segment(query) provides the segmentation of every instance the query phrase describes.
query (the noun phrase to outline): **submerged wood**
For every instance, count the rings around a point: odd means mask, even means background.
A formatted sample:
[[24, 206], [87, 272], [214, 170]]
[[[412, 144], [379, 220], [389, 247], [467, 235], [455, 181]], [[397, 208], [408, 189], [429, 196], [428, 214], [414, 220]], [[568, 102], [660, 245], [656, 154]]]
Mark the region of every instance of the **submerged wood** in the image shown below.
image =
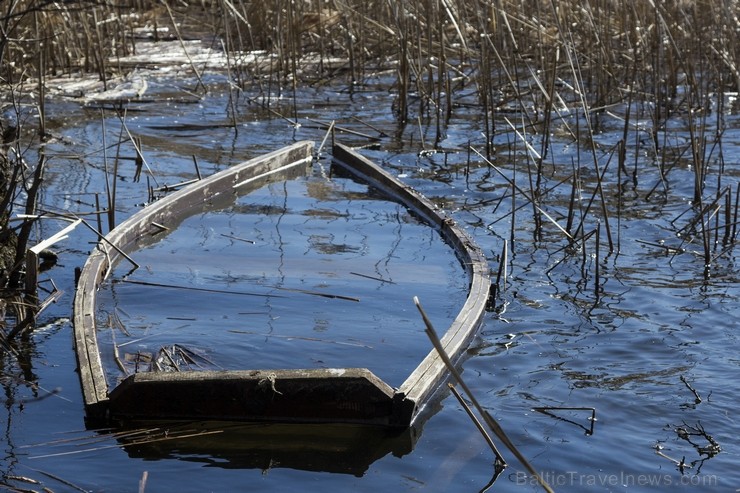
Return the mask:
[[[224, 208], [240, 194], [248, 193], [272, 181], [284, 180], [306, 175], [310, 166], [314, 143], [302, 142], [235, 166], [199, 181], [145, 208], [114, 229], [96, 247], [83, 268], [76, 291], [74, 322], [75, 344], [87, 416], [91, 423], [160, 419], [234, 420], [291, 423], [349, 423], [405, 429], [412, 424], [446, 376], [444, 364], [435, 352], [431, 351], [400, 387], [396, 390], [365, 368], [303, 369], [263, 369], [151, 372], [130, 374], [113, 388], [109, 388], [104, 372], [96, 335], [96, 292], [109, 274], [114, 264], [126, 258], [124, 254], [156, 241], [163, 227], [172, 230], [187, 217], [204, 210]], [[442, 343], [452, 361], [458, 361], [479, 326], [485, 311], [490, 283], [486, 259], [467, 234], [426, 199], [365, 158], [345, 146], [337, 145], [333, 149], [334, 164], [404, 205], [440, 234], [454, 250], [470, 280], [470, 290], [465, 305], [442, 338]]]
[[[207, 209], [220, 209], [233, 202], [238, 195], [258, 188], [271, 181], [283, 180], [305, 175], [310, 167], [313, 143], [306, 140], [234, 166], [195, 183], [150, 205], [116, 227], [98, 243], [83, 267], [76, 289], [74, 305], [74, 331], [75, 347], [87, 416], [91, 418], [106, 418], [112, 414], [108, 387], [97, 342], [95, 313], [97, 309], [97, 291], [109, 274], [113, 266], [124, 257], [122, 253], [130, 252], [157, 241], [157, 235], [163, 231], [162, 225], [172, 231], [187, 217]], [[146, 413], [146, 403], [142, 403], [142, 412]]]
[[[429, 200], [362, 156], [339, 143], [333, 150], [334, 160], [350, 172], [382, 191], [394, 197], [423, 219], [428, 224], [439, 231], [444, 240], [452, 247], [466, 272], [470, 282], [468, 296], [464, 305], [441, 339], [442, 346], [453, 363], [459, 362], [472, 338], [480, 327], [488, 300], [490, 285], [490, 270], [484, 254], [468, 234]], [[447, 376], [446, 365], [436, 350], [432, 349], [396, 392], [394, 398], [399, 408], [395, 412], [412, 423]]]

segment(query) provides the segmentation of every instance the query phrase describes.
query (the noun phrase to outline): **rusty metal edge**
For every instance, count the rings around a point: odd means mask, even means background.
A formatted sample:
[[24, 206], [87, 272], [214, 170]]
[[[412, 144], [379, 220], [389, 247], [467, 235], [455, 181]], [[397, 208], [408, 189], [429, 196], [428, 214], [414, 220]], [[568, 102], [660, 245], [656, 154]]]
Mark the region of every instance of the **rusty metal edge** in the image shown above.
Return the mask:
[[[490, 286], [490, 271], [486, 257], [470, 236], [442, 211], [421, 194], [403, 183], [368, 159], [343, 144], [335, 144], [333, 151], [334, 162], [372, 186], [397, 199], [422, 218], [432, 227], [438, 230], [443, 238], [454, 250], [469, 277], [469, 293], [462, 309], [441, 338], [442, 344], [452, 362], [458, 362], [482, 323], [488, 301]], [[431, 350], [396, 392], [395, 399], [398, 413], [411, 424], [446, 377], [447, 370], [437, 351]]]

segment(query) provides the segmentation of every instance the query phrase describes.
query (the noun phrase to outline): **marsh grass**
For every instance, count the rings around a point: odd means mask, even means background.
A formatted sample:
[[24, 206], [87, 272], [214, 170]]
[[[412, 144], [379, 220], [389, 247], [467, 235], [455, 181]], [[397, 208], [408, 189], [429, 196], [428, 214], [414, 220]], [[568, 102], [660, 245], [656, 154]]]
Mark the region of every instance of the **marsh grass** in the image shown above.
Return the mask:
[[[420, 137], [421, 151], [437, 150], [458, 110], [478, 112], [484, 142], [469, 156], [494, 165], [506, 179], [511, 225], [508, 248], [514, 252], [517, 239], [514, 225], [523, 206], [530, 207], [535, 241], [542, 241], [548, 228], [556, 228], [564, 251], [579, 251], [596, 241], [589, 249], [610, 254], [620, 251], [619, 227], [625, 195], [647, 186], [646, 200], [665, 199], [670, 172], [689, 165], [695, 174], [691, 207], [676, 220], [677, 252], [686, 251], [686, 243], [700, 244], [699, 255], [707, 267], [734, 247], [737, 235], [739, 193], [726, 184], [722, 148], [724, 94], [737, 92], [740, 85], [738, 0], [655, 2], [508, 0], [483, 1], [441, 0], [361, 1], [203, 0], [198, 2], [85, 0], [55, 3], [38, 0], [22, 0], [4, 4], [0, 13], [0, 83], [3, 94], [2, 211], [5, 252], [3, 287], [13, 291], [22, 285], [25, 252], [34, 228], [30, 218], [10, 228], [8, 220], [19, 209], [32, 218], [46, 163], [42, 144], [47, 138], [45, 100], [46, 78], [94, 73], [104, 85], [131, 68], [120, 62], [143, 41], [178, 40], [186, 53], [185, 40], [196, 39], [224, 52], [230, 87], [229, 114], [235, 129], [244, 106], [258, 103], [288, 121], [298, 124], [297, 88], [302, 85], [344, 84], [350, 97], [380, 71], [393, 72], [395, 101], [389, 119], [434, 129], [434, 141]], [[577, 146], [577, 156], [571, 163], [558, 163], [553, 156], [552, 135], [567, 135]], [[595, 138], [606, 122], [621, 121], [622, 139], [607, 150]], [[678, 115], [686, 121], [691, 135], [687, 144], [674, 138], [668, 122]], [[201, 73], [208, 68], [190, 60], [197, 95], [209, 91]], [[111, 227], [115, 184], [111, 183], [106, 203]], [[658, 162], [659, 181], [651, 185], [642, 183]], [[290, 107], [277, 107], [275, 96], [288, 96]], [[562, 194], [569, 197], [564, 207], [553, 198]], [[248, 54], [264, 53], [260, 63]], [[642, 161], [636, 157], [643, 153], [653, 158]], [[495, 207], [507, 207], [501, 198]]]
[[[37, 234], [37, 203], [48, 161], [43, 148], [49, 136], [45, 103], [48, 78], [94, 74], [104, 85], [135, 68], [121, 61], [144, 42], [179, 41], [187, 55], [186, 41], [195, 39], [225, 53], [229, 92], [228, 114], [235, 130], [248, 105], [262, 105], [267, 113], [296, 125], [300, 119], [297, 91], [303, 85], [337, 84], [348, 97], [372, 84], [378, 73], [392, 73], [394, 102], [387, 118], [411, 129], [420, 153], [441, 150], [447, 130], [456, 118], [478, 116], [480, 130], [461, 151], [468, 186], [488, 192], [478, 206], [497, 213], [497, 220], [483, 226], [502, 239], [490, 309], [505, 314], [517, 244], [547, 245], [546, 277], [569, 261], [577, 269], [576, 291], [598, 303], [610, 272], [605, 258], [620, 254], [623, 215], [635, 200], [661, 207], [676, 201], [674, 175], [688, 168], [693, 179], [685, 204], [669, 223], [672, 229], [665, 241], [636, 240], [662, 253], [669, 262], [682, 255], [697, 263], [704, 274], [736, 248], [740, 206], [740, 184], [728, 168], [723, 150], [725, 102], [740, 90], [740, 28], [738, 0], [677, 1], [551, 0], [367, 0], [291, 1], [201, 0], [197, 2], [85, 0], [50, 3], [42, 0], [19, 0], [0, 4], [0, 89], [3, 107], [0, 123], [0, 302], [2, 306], [0, 352], [15, 359], [18, 368], [31, 368], [32, 345], [26, 337], [42, 304], [33, 286], [24, 286], [26, 253]], [[116, 177], [123, 144], [135, 146], [136, 168], [151, 181], [150, 200], [164, 191], [148, 168], [141, 141], [129, 133], [121, 117], [122, 132], [102, 158], [107, 178]], [[95, 196], [96, 228], [83, 223], [98, 234], [115, 226], [116, 181], [107, 179], [105, 197]], [[202, 74], [209, 68], [190, 59], [194, 95], [201, 96], [211, 90]], [[369, 124], [366, 136], [348, 128], [356, 138], [374, 142], [390, 136]], [[557, 139], [573, 142], [576, 152], [563, 159], [555, 149]], [[324, 143], [343, 123], [310, 121], [326, 131]], [[600, 143], [599, 134], [606, 129], [619, 129], [617, 142]], [[686, 125], [688, 138], [678, 138], [671, 124], [678, 118]], [[522, 238], [521, 223], [529, 221], [532, 238]], [[16, 380], [31, 382], [36, 376], [19, 372]], [[170, 439], [153, 434], [147, 441]], [[264, 53], [257, 63], [251, 53]]]

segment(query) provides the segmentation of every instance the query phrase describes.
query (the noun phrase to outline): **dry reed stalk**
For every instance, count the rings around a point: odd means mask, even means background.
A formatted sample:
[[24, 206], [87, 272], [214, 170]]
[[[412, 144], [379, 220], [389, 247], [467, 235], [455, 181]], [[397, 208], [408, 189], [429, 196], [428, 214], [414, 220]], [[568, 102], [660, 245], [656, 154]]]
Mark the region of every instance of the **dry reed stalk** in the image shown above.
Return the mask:
[[[521, 190], [516, 183], [517, 173], [516, 161], [512, 161], [512, 175], [510, 183], [512, 187], [511, 200], [511, 208], [510, 231], [509, 241], [511, 245], [512, 251], [515, 251], [516, 211], [517, 213], [516, 200], [516, 192]], [[536, 209], [537, 205], [532, 200], [528, 200], [533, 204]], [[499, 174], [503, 176], [500, 172]], [[522, 193], [524, 195], [523, 190]]]
[[478, 74], [479, 97], [481, 102], [483, 116], [485, 143], [486, 141], [485, 153], [486, 159], [492, 160], [493, 146], [493, 137], [494, 129], [493, 125], [495, 108], [493, 94], [493, 89], [490, 78], [491, 69], [489, 65], [488, 48], [488, 43], [484, 42], [481, 45], [481, 55], [480, 70]]
[[[97, 70], [101, 80], [104, 84], [104, 88], [107, 89], [107, 70], [106, 51], [98, 49], [92, 49], [97, 63]], [[95, 35], [95, 42], [98, 48], [106, 46], [106, 37], [102, 32], [102, 25], [98, 17], [98, 11], [97, 7], [92, 9], [94, 31]]]
[[476, 410], [481, 416], [488, 427], [496, 436], [515, 456], [525, 468], [537, 481], [542, 488], [549, 493], [553, 493], [552, 489], [549, 485], [534, 468], [513, 443], [506, 434], [502, 428], [479, 403], [477, 399], [463, 379], [460, 373], [448, 356], [431, 322], [423, 308], [418, 298], [414, 296], [413, 300], [422, 318], [425, 325], [425, 331], [437, 353], [440, 357], [449, 371], [468, 397]]
[[[60, 457], [85, 453], [98, 452], [102, 450], [117, 449], [122, 449], [128, 446], [137, 445], [146, 445], [154, 443], [211, 435], [223, 433], [225, 430], [215, 430], [211, 431], [195, 431], [191, 433], [177, 434], [168, 432], [164, 432], [155, 438], [147, 438], [140, 440], [133, 441], [129, 443], [122, 443], [75, 450], [66, 452], [52, 453], [33, 456], [29, 456], [28, 459], [36, 459]], [[86, 490], [80, 489], [80, 491], [88, 491]]]
[[321, 143], [316, 151], [314, 158], [318, 160], [321, 155], [323, 149], [329, 137], [329, 136], [333, 136], [334, 130], [335, 122], [336, 121], [332, 120]]
[[[533, 203], [538, 212], [544, 216], [561, 232], [570, 240], [572, 241], [573, 237], [553, 218], [544, 210], [540, 207], [528, 196], [526, 192], [517, 186], [515, 180], [511, 179], [496, 166], [485, 158], [479, 151], [473, 148], [472, 150], [480, 157], [493, 169], [512, 186], [512, 189], [517, 191], [526, 198], [529, 203]], [[512, 216], [512, 224], [515, 222]], [[512, 191], [512, 197], [514, 194]]]
[[95, 214], [97, 222], [97, 229], [98, 231], [102, 231], [102, 223], [101, 214], [102, 212], [100, 206], [100, 199], [99, 194], [97, 191], [95, 194]]
[[576, 201], [580, 205], [581, 186], [580, 183], [580, 169], [576, 167], [575, 162], [572, 163], [573, 170], [571, 184], [571, 190], [568, 211], [565, 229], [569, 234], [573, 235], [573, 224], [575, 216], [575, 207]]
[[594, 264], [595, 268], [594, 291], [595, 299], [598, 300], [600, 299], [602, 290], [601, 286], [600, 271], [600, 241], [601, 223], [599, 222], [596, 227], [595, 240], [595, 253]]
[[[546, 407], [538, 407], [532, 408], [533, 411], [542, 413], [567, 422], [574, 424], [584, 429], [587, 436], [593, 435], [594, 431], [594, 426], [597, 420], [596, 415], [596, 409], [592, 407], [560, 407], [562, 406], [552, 407], [548, 406]], [[568, 419], [562, 418], [551, 412], [554, 411], [589, 411], [591, 414], [588, 420], [590, 424], [589, 428], [587, 428], [582, 425]]]
[[731, 240], [734, 245], [735, 240], [736, 242], [737, 234], [738, 214], [740, 206], [740, 182], [736, 185], [735, 196], [735, 202], [733, 215], [732, 226]]
[[[115, 226], [115, 209], [113, 189], [115, 185], [111, 185], [110, 180], [110, 175], [108, 169], [108, 164], [106, 136], [107, 135], [106, 124], [106, 117], [103, 107], [100, 108], [101, 118], [101, 130], [103, 149], [103, 164], [107, 204], [106, 208], [108, 223], [108, 231], [112, 231]], [[116, 175], [114, 174], [113, 179], [115, 184], [115, 179]]]
[[172, 27], [176, 34], [177, 39], [187, 59], [192, 70], [197, 78], [198, 82], [194, 91], [196, 92], [200, 89], [202, 89], [204, 94], [208, 92], [208, 90], [204, 83], [200, 72], [194, 63], [184, 43], [183, 37], [180, 31], [179, 24], [175, 18], [167, 0], [160, 0], [162, 5], [164, 6], [171, 22]]
[[503, 469], [507, 466], [506, 462], [502, 455], [479, 420], [478, 419], [467, 404], [462, 396], [452, 384], [448, 383], [448, 388], [452, 393], [466, 412], [469, 417], [483, 437], [486, 442], [494, 453], [496, 457], [495, 467]]
[[235, 134], [238, 134], [237, 112], [236, 103], [238, 96], [234, 94], [234, 86], [238, 86], [238, 83], [233, 82], [234, 78], [232, 64], [232, 58], [230, 54], [233, 50], [229, 46], [230, 36], [226, 36], [225, 39], [221, 41], [223, 50], [226, 54], [226, 73], [228, 81], [228, 91], [229, 95], [228, 102], [228, 109], [226, 113], [230, 115]]
[[76, 491], [83, 492], [87, 492], [88, 490], [82, 488], [70, 481], [57, 475], [41, 470], [30, 468], [41, 474], [61, 483], [68, 487], [69, 487]]
[[148, 471], [143, 471], [141, 479], [139, 480], [138, 487], [138, 493], [145, 493], [147, 481], [148, 479]]
[[495, 281], [492, 287], [493, 290], [490, 298], [492, 306], [489, 308], [496, 309], [496, 300], [506, 291], [508, 272], [508, 241], [504, 240], [501, 254], [499, 255], [499, 259], [497, 273]]

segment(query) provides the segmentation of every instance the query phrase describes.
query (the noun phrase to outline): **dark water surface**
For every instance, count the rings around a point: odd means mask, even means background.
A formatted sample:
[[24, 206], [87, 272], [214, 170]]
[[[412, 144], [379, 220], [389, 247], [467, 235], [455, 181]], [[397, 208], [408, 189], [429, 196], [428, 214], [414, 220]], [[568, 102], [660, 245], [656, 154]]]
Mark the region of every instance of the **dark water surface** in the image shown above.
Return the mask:
[[[319, 165], [313, 176], [270, 185], [240, 198], [231, 208], [192, 216], [166, 238], [131, 255], [143, 267], [129, 275], [130, 265], [123, 263], [100, 294], [98, 321], [100, 327], [111, 326], [97, 338], [107, 355], [113, 353], [112, 344], [127, 345], [123, 357], [128, 374], [137, 371], [136, 354], [156, 356], [161, 349], [177, 345], [175, 353], [195, 353], [200, 358], [182, 368], [239, 369], [367, 368], [390, 385], [398, 387], [429, 351], [410, 292], [423, 299], [433, 320], [441, 329], [448, 327], [466, 300], [468, 281], [456, 256], [435, 230], [421, 223], [402, 206], [370, 194], [367, 186], [337, 177], [330, 178]], [[122, 373], [110, 357], [109, 384], [114, 385]]]
[[[341, 87], [318, 87], [299, 92], [296, 107], [301, 126], [294, 126], [255, 103], [239, 101], [238, 132], [231, 128], [224, 82], [213, 75], [210, 94], [198, 102], [177, 89], [188, 81], [150, 80], [149, 101], [130, 104], [124, 123], [141, 144], [153, 176], [135, 183], [133, 160], [124, 160], [118, 169], [117, 222], [136, 211], [148, 198], [148, 188], [194, 178], [193, 155], [204, 175], [300, 139], [323, 140], [326, 129], [311, 120], [322, 120], [378, 138], [336, 134], [351, 145], [376, 145], [364, 153], [442, 206], [476, 238], [496, 271], [505, 240], [509, 248], [505, 289], [474, 342], [462, 367], [469, 386], [522, 452], [557, 491], [736, 491], [740, 486], [740, 426], [735, 415], [740, 387], [737, 330], [738, 277], [736, 248], [712, 247], [713, 264], [705, 270], [702, 242], [683, 243], [676, 233], [692, 220], [693, 174], [689, 161], [682, 160], [661, 180], [658, 155], [627, 148], [629, 169], [638, 168], [636, 181], [607, 166], [609, 151], [622, 136], [621, 107], [601, 115], [596, 140], [615, 251], [609, 252], [601, 210], [584, 212], [594, 191], [594, 169], [566, 132], [556, 134], [542, 174], [548, 192], [542, 208], [564, 226], [572, 189], [567, 178], [580, 161], [583, 188], [575, 194], [587, 232], [602, 224], [598, 257], [592, 235], [582, 248], [569, 247], [561, 231], [546, 219], [538, 236], [531, 207], [520, 193], [512, 199], [510, 184], [466, 147], [485, 148], [477, 111], [457, 109], [432, 153], [436, 121], [400, 126], [391, 116], [392, 94], [382, 78], [350, 95]], [[160, 243], [136, 254], [144, 268], [135, 279], [174, 284], [192, 284], [244, 291], [279, 286], [357, 294], [362, 304], [297, 296], [269, 301], [237, 299], [117, 283], [105, 295], [104, 310], [117, 314], [128, 330], [145, 338], [154, 327], [182, 335], [182, 341], [227, 367], [245, 351], [256, 366], [343, 365], [356, 357], [392, 382], [429, 349], [414, 312], [402, 302], [420, 291], [441, 324], [456, 313], [466, 284], [455, 258], [430, 231], [414, 223], [403, 209], [365, 195], [361, 186], [349, 182], [328, 188], [320, 172], [329, 165], [325, 154], [306, 180], [273, 185], [243, 198], [230, 210], [194, 217]], [[493, 455], [456, 400], [445, 392], [415, 437], [402, 436], [378, 445], [376, 438], [360, 434], [341, 445], [321, 445], [347, 430], [254, 429], [224, 425], [196, 443], [181, 439], [125, 448], [127, 438], [85, 429], [70, 326], [74, 268], [82, 266], [95, 238], [79, 229], [57, 246], [61, 264], [47, 273], [67, 295], [45, 312], [21, 362], [6, 356], [2, 376], [5, 393], [2, 473], [5, 484], [57, 491], [133, 492], [145, 476], [145, 491], [482, 491], [494, 477]], [[95, 192], [105, 197], [101, 111], [73, 101], [51, 101], [47, 110], [57, 140], [46, 147], [50, 161], [42, 203], [47, 210], [89, 213], [95, 210]], [[724, 123], [722, 186], [736, 187], [740, 173], [740, 120], [736, 106], [727, 104]], [[524, 149], [512, 133], [500, 132], [492, 162], [529, 191]], [[510, 464], [488, 491], [541, 491], [511, 454], [503, 452]], [[107, 145], [118, 141], [122, 122], [110, 110], [105, 113]], [[669, 136], [675, 143], [688, 140], [686, 122], [678, 115], [671, 122]], [[38, 237], [48, 237], [66, 224], [57, 219], [42, 220]], [[198, 423], [168, 429], [168, 435], [204, 432]], [[291, 115], [292, 99], [272, 100], [272, 110]], [[718, 180], [716, 167], [710, 170], [704, 197], [712, 197]], [[595, 408], [596, 422], [588, 410], [533, 411], [539, 407]], [[381, 325], [392, 335], [414, 333], [399, 343], [377, 331]], [[313, 444], [314, 450], [285, 453], [296, 442]], [[138, 350], [153, 350], [165, 342], [143, 339]], [[373, 282], [350, 271], [399, 282], [395, 284]], [[133, 157], [131, 144], [122, 145], [121, 156]], [[366, 305], [373, 319], [358, 320]], [[561, 124], [574, 125], [577, 116], [570, 114]], [[685, 249], [675, 255], [659, 245]], [[644, 137], [636, 127], [631, 145]], [[163, 430], [152, 430], [149, 436], [165, 438]], [[394, 302], [378, 306], [376, 295]], [[37, 380], [38, 390], [22, 383]]]

